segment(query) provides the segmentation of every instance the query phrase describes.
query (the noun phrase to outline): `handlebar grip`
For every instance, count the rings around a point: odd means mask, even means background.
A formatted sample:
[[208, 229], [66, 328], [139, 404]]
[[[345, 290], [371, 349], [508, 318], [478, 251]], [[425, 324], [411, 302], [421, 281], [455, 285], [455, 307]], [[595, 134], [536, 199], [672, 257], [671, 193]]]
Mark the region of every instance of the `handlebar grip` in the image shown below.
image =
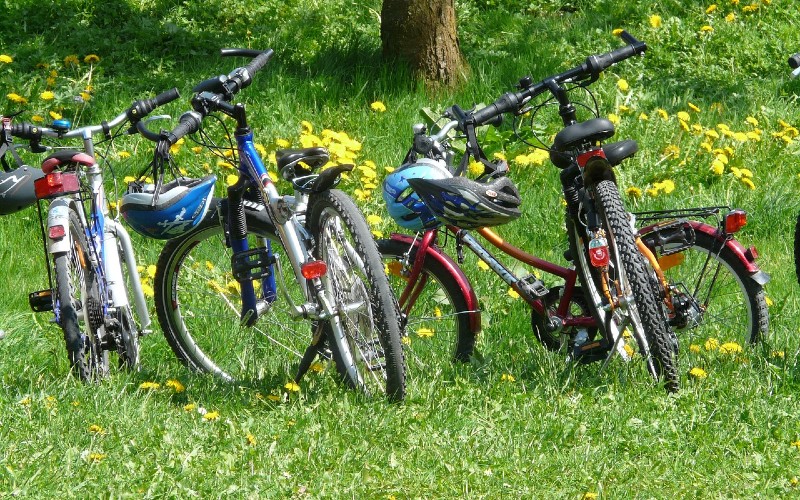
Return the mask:
[[170, 144], [173, 145], [180, 139], [185, 136], [196, 132], [199, 130], [202, 120], [202, 116], [200, 113], [193, 111], [189, 111], [180, 116], [180, 122], [171, 132], [167, 134], [167, 138]]
[[245, 70], [252, 76], [253, 75], [265, 66], [272, 57], [274, 55], [274, 51], [271, 49], [267, 49], [258, 55], [249, 63], [245, 66]]
[[609, 67], [630, 57], [643, 54], [647, 49], [646, 43], [640, 41], [625, 31], [621, 31], [620, 36], [628, 45], [611, 51], [604, 54], [589, 56], [585, 63], [590, 74], [594, 77]]
[[477, 126], [489, 123], [508, 112], [516, 112], [521, 102], [520, 95], [510, 92], [502, 96], [493, 103], [481, 109], [474, 112], [472, 116]]
[[791, 56], [790, 56], [788, 60], [788, 64], [791, 69], [796, 69], [800, 67], [800, 53], [796, 53]]
[[41, 128], [30, 123], [13, 123], [10, 128], [10, 132], [12, 136], [27, 140], [36, 141], [41, 140], [42, 135]]
[[133, 122], [137, 122], [146, 116], [157, 107], [168, 103], [178, 99], [180, 95], [177, 88], [173, 88], [149, 99], [135, 101], [132, 105], [126, 112], [127, 118]]

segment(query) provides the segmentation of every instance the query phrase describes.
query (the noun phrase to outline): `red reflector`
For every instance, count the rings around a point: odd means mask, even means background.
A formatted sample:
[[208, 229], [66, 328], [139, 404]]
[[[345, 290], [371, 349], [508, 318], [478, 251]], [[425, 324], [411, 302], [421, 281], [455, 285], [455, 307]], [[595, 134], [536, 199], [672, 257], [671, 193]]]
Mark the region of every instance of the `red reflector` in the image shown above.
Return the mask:
[[80, 186], [77, 174], [73, 172], [54, 172], [34, 181], [34, 188], [37, 199], [44, 199], [64, 194], [75, 193], [80, 191]]
[[323, 261], [318, 260], [316, 261], [310, 261], [306, 263], [301, 266], [301, 272], [304, 277], [308, 279], [318, 278], [326, 274], [327, 270], [327, 264]]
[[740, 209], [735, 209], [728, 213], [725, 217], [725, 233], [731, 234], [736, 232], [746, 225], [747, 221], [747, 215], [745, 211]]
[[58, 225], [56, 226], [52, 226], [49, 228], [48, 235], [50, 239], [59, 239], [65, 236], [66, 232], [64, 226]]

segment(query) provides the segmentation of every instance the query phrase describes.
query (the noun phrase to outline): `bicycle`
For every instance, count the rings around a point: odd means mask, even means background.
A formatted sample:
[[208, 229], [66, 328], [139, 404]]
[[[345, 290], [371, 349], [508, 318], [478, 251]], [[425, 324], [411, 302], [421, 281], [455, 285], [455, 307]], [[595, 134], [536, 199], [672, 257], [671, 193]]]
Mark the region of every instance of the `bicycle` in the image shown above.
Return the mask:
[[[197, 142], [221, 153], [230, 152], [238, 165], [238, 180], [227, 188], [226, 197], [213, 200], [206, 216], [189, 232], [167, 242], [158, 260], [154, 282], [156, 311], [167, 340], [178, 359], [193, 370], [212, 373], [225, 380], [238, 382], [261, 378], [266, 341], [284, 346], [297, 339], [313, 338], [302, 354], [295, 381], [299, 381], [317, 357], [332, 357], [341, 380], [369, 395], [384, 394], [391, 400], [402, 400], [405, 390], [405, 366], [396, 307], [376, 244], [360, 211], [346, 194], [333, 188], [352, 164], [323, 168], [330, 158], [325, 148], [288, 149], [275, 152], [281, 177], [291, 185], [293, 194], [281, 196], [254, 144], [254, 137], [242, 103], [231, 103], [236, 94], [251, 83], [252, 77], [273, 56], [273, 50], [223, 49], [221, 55], [252, 57], [247, 66], [202, 82], [193, 89], [192, 110], [185, 113], [172, 131], [149, 132], [143, 122], [139, 130], [157, 143], [154, 158], [154, 175], [159, 176], [170, 162], [169, 147], [185, 136], [198, 132]], [[230, 145], [218, 146], [200, 123], [217, 112], [232, 118], [236, 124]], [[286, 341], [277, 338], [277, 333], [286, 333]], [[130, 223], [134, 218], [129, 210], [125, 215]]]
[[[11, 141], [13, 136], [26, 140], [32, 153], [41, 153], [55, 149], [41, 164], [42, 176], [33, 182], [35, 200], [46, 200], [46, 221], [42, 214], [42, 203], [38, 204], [49, 288], [29, 293], [29, 304], [34, 312], [53, 311], [55, 322], [62, 328], [72, 372], [82, 380], [89, 381], [105, 377], [109, 371], [109, 351], [117, 351], [120, 366], [136, 369], [139, 362], [139, 337], [149, 333], [150, 318], [137, 270], [133, 247], [128, 232], [109, 211], [104, 186], [104, 168], [97, 162], [96, 146], [107, 141], [110, 145], [119, 134], [135, 133], [134, 125], [157, 107], [178, 98], [177, 90], [173, 89], [150, 99], [136, 101], [126, 110], [108, 122], [71, 129], [68, 120], [57, 120], [49, 127], [40, 127], [35, 124], [3, 122], [3, 138], [6, 150], [11, 152], [19, 165], [18, 170], [26, 168]], [[83, 150], [42, 145], [42, 138], [55, 139], [59, 144], [68, 139], [82, 139]], [[104, 140], [95, 144], [94, 135], [102, 135]]]
[[[615, 282], [604, 277], [602, 254], [599, 267], [591, 249], [600, 238], [584, 234], [593, 214], [607, 214], [609, 204], [614, 211], [614, 225], [605, 225], [610, 264], [620, 268], [619, 259], [646, 259], [646, 265], [632, 269], [640, 284], [651, 281], [650, 293], [665, 306], [667, 324], [686, 338], [688, 332], [698, 336], [721, 335], [733, 325], [744, 325], [737, 340], [753, 343], [767, 335], [768, 317], [763, 286], [770, 278], [755, 265], [756, 248], [745, 249], [733, 236], [746, 222], [746, 213], [722, 206], [632, 214], [629, 222], [613, 186], [613, 168], [638, 151], [636, 141], [628, 140], [564, 154], [569, 145], [611, 137], [615, 128], [608, 121], [595, 119], [571, 125], [574, 110], [560, 87], [565, 81], [588, 79], [575, 87], [584, 87], [595, 80], [600, 70], [633, 54], [644, 52], [644, 45], [626, 34], [622, 35], [630, 46], [607, 54], [589, 57], [583, 65], [533, 85], [529, 77], [520, 81], [520, 93], [507, 94], [485, 109], [466, 113], [455, 106], [446, 113], [448, 121], [436, 134], [427, 135], [424, 125], [415, 125], [413, 146], [407, 155], [396, 176], [407, 176], [407, 182], [399, 181], [394, 193], [384, 194], [391, 215], [404, 227], [423, 232], [415, 237], [396, 233], [378, 242], [396, 286], [407, 331], [434, 332], [447, 340], [427, 343], [432, 352], [450, 347], [453, 361], [467, 361], [473, 353], [481, 319], [477, 296], [459, 265], [445, 253], [440, 233], [454, 243], [461, 264], [465, 246], [524, 298], [531, 308], [532, 328], [537, 339], [549, 350], [568, 350], [570, 359], [588, 362], [608, 358], [616, 352], [629, 357], [620, 335], [625, 325], [614, 325], [598, 311], [608, 311], [616, 300], [605, 283]], [[557, 97], [565, 127], [556, 137], [556, 148], [550, 150], [550, 159], [560, 169], [565, 199], [569, 246], [566, 256], [575, 268], [567, 268], [545, 261], [507, 243], [488, 227], [480, 227], [482, 220], [466, 222], [490, 243], [509, 257], [564, 280], [564, 285], [547, 287], [533, 275], [518, 278], [471, 234], [449, 217], [442, 217], [445, 206], [437, 193], [401, 193], [406, 197], [398, 206], [396, 192], [424, 184], [448, 191], [454, 155], [450, 130], [457, 130], [466, 136], [467, 148], [455, 175], [464, 172], [469, 154], [479, 158], [490, 175], [498, 171], [504, 177], [508, 166], [489, 164], [481, 150], [472, 126], [493, 121], [503, 112], [522, 114], [532, 110], [530, 99], [548, 90]], [[674, 359], [668, 354], [676, 341], [659, 329], [654, 335], [659, 357], [667, 353], [667, 363], [661, 372], [669, 391], [678, 389]], [[647, 335], [635, 328], [633, 333], [642, 352]], [[652, 223], [626, 236], [634, 221]], [[460, 197], [453, 195], [447, 208], [461, 214], [453, 202]], [[493, 186], [465, 184], [468, 188], [492, 190]], [[421, 353], [421, 357], [443, 357], [441, 352]], [[715, 225], [693, 219], [716, 219]], [[473, 189], [471, 201], [481, 198]], [[623, 291], [625, 275], [619, 275]], [[650, 373], [660, 373], [649, 365]], [[649, 316], [657, 323], [660, 316]]]
[[[800, 284], [800, 214], [798, 214], [795, 230], [794, 239], [794, 256], [796, 276], [799, 284]], [[800, 76], [800, 53], [796, 53], [789, 57], [788, 62], [789, 67], [793, 70], [791, 74], [793, 79]]]

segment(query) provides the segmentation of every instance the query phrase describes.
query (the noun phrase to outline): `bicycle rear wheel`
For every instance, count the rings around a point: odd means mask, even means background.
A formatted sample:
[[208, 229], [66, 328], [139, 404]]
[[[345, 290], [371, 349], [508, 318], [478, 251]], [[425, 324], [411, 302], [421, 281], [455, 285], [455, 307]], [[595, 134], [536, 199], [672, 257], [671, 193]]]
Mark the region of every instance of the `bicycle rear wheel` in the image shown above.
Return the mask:
[[[670, 393], [679, 389], [679, 379], [677, 363], [677, 342], [667, 325], [667, 321], [657, 294], [650, 279], [644, 259], [636, 246], [630, 221], [622, 203], [616, 185], [612, 182], [604, 179], [591, 188], [596, 209], [607, 240], [610, 257], [607, 280], [604, 285], [601, 274], [589, 261], [587, 245], [578, 242], [586, 238], [577, 234], [573, 224], [569, 224], [572, 248], [580, 248], [576, 265], [585, 293], [591, 304], [602, 304], [608, 311], [594, 310], [598, 321], [606, 330], [606, 336], [617, 337], [625, 334], [625, 329], [629, 328], [651, 375], [662, 382]], [[609, 287], [610, 294], [620, 296], [626, 303], [609, 305], [604, 287]]]
[[[316, 241], [315, 256], [327, 263], [328, 269], [322, 280], [329, 297], [333, 299], [339, 314], [326, 325], [327, 339], [339, 373], [345, 383], [370, 395], [384, 394], [392, 401], [402, 400], [405, 393], [405, 366], [396, 303], [385, 274], [379, 252], [361, 212], [347, 195], [337, 189], [313, 195], [309, 201], [308, 226]], [[336, 339], [341, 334], [344, 338]]]
[[794, 258], [796, 275], [799, 285], [800, 283], [800, 213], [797, 219], [794, 236]]
[[[470, 327], [469, 308], [463, 291], [443, 265], [430, 256], [425, 259], [419, 280], [424, 280], [424, 287], [406, 315], [401, 316], [406, 336], [406, 361], [411, 376], [437, 377], [441, 372], [442, 364], [448, 361], [467, 362], [474, 353], [477, 335]], [[381, 238], [377, 243], [385, 264], [390, 283], [397, 297], [401, 295], [407, 284], [408, 276], [417, 256], [416, 248], [400, 241]]]
[[[658, 245], [648, 245], [659, 260], [660, 266], [670, 286], [674, 310], [670, 315], [670, 322], [679, 335], [690, 341], [703, 341], [712, 337], [722, 341], [735, 341], [743, 345], [755, 343], [765, 338], [768, 332], [769, 321], [764, 289], [750, 275], [731, 249], [718, 239], [696, 230], [694, 234], [694, 244], [677, 253], [661, 255]], [[644, 233], [641, 238], [648, 244], [648, 233]]]
[[68, 216], [70, 237], [72, 245], [68, 252], [54, 254], [53, 262], [55, 273], [55, 292], [56, 302], [54, 306], [58, 314], [58, 322], [63, 331], [67, 351], [73, 373], [82, 380], [89, 381], [104, 377], [108, 374], [108, 353], [103, 348], [101, 340], [98, 336], [97, 326], [103, 321], [95, 274], [91, 266], [87, 242], [77, 213], [70, 209]]
[[[215, 205], [197, 227], [185, 235], [167, 242], [160, 255], [154, 280], [155, 304], [158, 319], [166, 339], [177, 358], [190, 369], [213, 374], [227, 381], [252, 382], [290, 372], [310, 340], [311, 327], [309, 321], [296, 321], [289, 312], [290, 305], [280, 293], [272, 302], [268, 301], [260, 278], [253, 281], [262, 309], [258, 321], [252, 327], [243, 325], [240, 319], [241, 307], [240, 285], [231, 272], [232, 250], [226, 245], [226, 234], [220, 220], [220, 205]], [[249, 247], [255, 251], [265, 251], [269, 246], [275, 260], [291, 273], [291, 267], [265, 211], [245, 210]], [[291, 298], [299, 303], [304, 301], [292, 274], [283, 284]], [[283, 277], [274, 264], [272, 277], [281, 282]]]

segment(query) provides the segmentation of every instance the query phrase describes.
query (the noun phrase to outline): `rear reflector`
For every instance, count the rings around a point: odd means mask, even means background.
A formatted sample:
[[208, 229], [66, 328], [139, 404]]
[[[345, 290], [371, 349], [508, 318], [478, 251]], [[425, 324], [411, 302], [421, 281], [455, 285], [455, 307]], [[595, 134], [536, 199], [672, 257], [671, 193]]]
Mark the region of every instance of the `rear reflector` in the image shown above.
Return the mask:
[[724, 221], [725, 229], [726, 233], [731, 234], [736, 232], [746, 225], [747, 221], [747, 215], [745, 211], [740, 209], [735, 209], [728, 213], [725, 217]]
[[34, 181], [35, 196], [39, 199], [44, 199], [66, 194], [75, 193], [80, 191], [80, 185], [77, 174], [73, 172], [54, 172]]
[[318, 260], [314, 261], [310, 261], [306, 263], [301, 266], [301, 272], [304, 277], [308, 279], [318, 278], [326, 274], [327, 270], [327, 264], [323, 261]]

